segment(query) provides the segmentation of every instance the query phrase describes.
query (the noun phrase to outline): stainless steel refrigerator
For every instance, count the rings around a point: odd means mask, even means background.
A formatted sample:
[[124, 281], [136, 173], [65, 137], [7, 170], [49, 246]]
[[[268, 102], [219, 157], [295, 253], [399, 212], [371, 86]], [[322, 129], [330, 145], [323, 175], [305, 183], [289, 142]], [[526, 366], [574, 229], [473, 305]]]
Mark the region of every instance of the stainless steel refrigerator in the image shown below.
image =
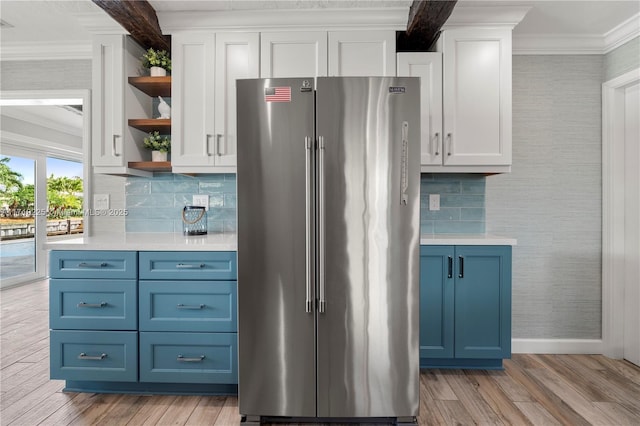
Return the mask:
[[376, 418], [386, 422], [412, 422], [419, 410], [419, 209], [420, 163], [419, 79], [408, 77], [330, 77], [308, 78], [237, 80], [238, 139], [237, 144], [239, 411], [251, 423], [273, 417], [359, 420]]

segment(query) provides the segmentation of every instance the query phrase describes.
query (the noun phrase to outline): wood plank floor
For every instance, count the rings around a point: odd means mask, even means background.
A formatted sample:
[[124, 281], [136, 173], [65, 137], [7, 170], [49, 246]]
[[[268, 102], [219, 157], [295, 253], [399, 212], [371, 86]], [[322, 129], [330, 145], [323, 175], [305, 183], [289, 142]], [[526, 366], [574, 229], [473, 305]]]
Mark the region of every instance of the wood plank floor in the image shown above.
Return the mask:
[[[514, 355], [512, 360], [505, 361], [505, 371], [425, 370], [421, 376], [421, 402], [419, 422], [423, 425], [640, 425], [640, 369], [630, 363], [601, 356], [577, 355]], [[48, 291], [47, 280], [0, 291], [1, 306], [0, 329], [1, 336], [0, 407], [0, 424], [25, 426], [44, 425], [232, 425], [240, 423], [236, 397], [154, 396], [77, 393], [63, 393], [63, 381], [48, 380]]]

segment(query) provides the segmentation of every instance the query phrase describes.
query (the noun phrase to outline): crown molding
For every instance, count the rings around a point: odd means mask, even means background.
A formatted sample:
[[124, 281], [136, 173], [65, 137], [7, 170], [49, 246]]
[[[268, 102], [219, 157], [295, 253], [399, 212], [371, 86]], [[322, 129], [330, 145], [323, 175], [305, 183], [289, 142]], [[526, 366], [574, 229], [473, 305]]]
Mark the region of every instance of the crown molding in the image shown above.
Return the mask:
[[236, 11], [194, 12], [158, 12], [158, 17], [161, 27], [165, 33], [172, 33], [182, 31], [235, 30], [251, 30], [255, 31], [270, 30], [285, 31], [317, 29], [335, 29], [374, 28], [380, 30], [406, 30], [409, 12], [408, 8], [360, 8], [358, 9], [313, 9], [291, 10]]
[[453, 11], [447, 22], [443, 26], [443, 30], [461, 27], [505, 27], [513, 29], [516, 25], [522, 21], [531, 8], [530, 6], [465, 6], [459, 4]]
[[0, 57], [0, 61], [18, 61], [63, 60], [84, 60], [92, 58], [92, 51], [91, 40], [85, 41], [74, 41], [26, 42], [2, 42], [1, 46]]
[[604, 42], [605, 48], [604, 53], [611, 51], [633, 39], [640, 36], [640, 13], [637, 13], [616, 27], [604, 34]]

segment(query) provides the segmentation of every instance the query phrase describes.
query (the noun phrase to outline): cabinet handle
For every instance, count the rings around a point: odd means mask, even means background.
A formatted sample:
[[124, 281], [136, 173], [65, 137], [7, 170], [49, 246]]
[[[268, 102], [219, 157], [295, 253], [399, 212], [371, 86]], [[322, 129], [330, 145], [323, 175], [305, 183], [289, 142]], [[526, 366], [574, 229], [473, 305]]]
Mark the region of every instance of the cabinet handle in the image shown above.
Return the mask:
[[120, 137], [120, 135], [118, 135], [114, 134], [112, 138], [112, 152], [113, 156], [117, 157], [121, 155], [117, 151], [117, 146], [116, 139]]
[[91, 356], [85, 355], [87, 354], [83, 352], [78, 355], [77, 359], [90, 360], [104, 360], [107, 356], [107, 354], [105, 353], [100, 354], [102, 355], [96, 356]]
[[437, 156], [439, 155], [440, 139], [440, 133], [438, 132], [436, 132], [434, 136], [435, 136], [435, 151], [434, 155]]
[[81, 302], [77, 304], [77, 307], [99, 308], [100, 308], [104, 307], [108, 305], [107, 302], [93, 303], [89, 303]]
[[198, 356], [200, 357], [187, 358], [180, 354], [179, 356], [178, 354], [177, 361], [180, 362], [202, 362], [205, 358], [205, 356], [203, 355]]
[[458, 277], [460, 278], [464, 278], [464, 258], [465, 257], [459, 256], [459, 273]]
[[216, 155], [220, 156], [223, 155], [223, 154], [220, 148], [221, 148], [221, 140], [222, 134], [217, 134], [215, 135], [216, 141]]
[[211, 134], [206, 134], [205, 139], [205, 146], [206, 154], [207, 156], [211, 156], [210, 143]]
[[206, 305], [205, 304], [193, 305], [189, 305], [179, 304], [178, 303], [177, 308], [180, 309], [199, 310], [204, 309]]
[[203, 264], [199, 264], [197, 265], [191, 264], [186, 264], [180, 263], [176, 265], [177, 270], [178, 269], [200, 269], [205, 267], [207, 265]]
[[448, 133], [447, 135], [448, 143], [448, 150], [447, 155], [450, 156], [452, 155], [452, 151], [453, 141], [452, 133]]
[[108, 263], [104, 262], [98, 264], [96, 263], [92, 263], [82, 262], [77, 265], [79, 269], [80, 268], [103, 268], [108, 266]]
[[448, 256], [448, 278], [452, 278], [453, 276], [453, 258], [452, 256]]

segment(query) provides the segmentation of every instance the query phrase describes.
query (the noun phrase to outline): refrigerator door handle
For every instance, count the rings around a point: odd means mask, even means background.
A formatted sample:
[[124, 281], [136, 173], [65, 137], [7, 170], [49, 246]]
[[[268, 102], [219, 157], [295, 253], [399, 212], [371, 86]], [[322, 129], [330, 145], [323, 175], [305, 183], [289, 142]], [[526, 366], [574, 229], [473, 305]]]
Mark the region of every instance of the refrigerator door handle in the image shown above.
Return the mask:
[[318, 237], [319, 265], [319, 300], [318, 309], [319, 313], [325, 313], [325, 306], [326, 302], [325, 291], [325, 214], [324, 210], [325, 206], [325, 184], [324, 179], [325, 143], [324, 136], [318, 136], [318, 168], [319, 172], [318, 177], [318, 198], [319, 204], [318, 213], [319, 211], [318, 230], [319, 235]]
[[314, 261], [313, 257], [313, 252], [311, 247], [312, 243], [311, 233], [312, 225], [312, 205], [311, 198], [313, 195], [312, 180], [313, 160], [312, 156], [313, 152], [313, 145], [311, 137], [305, 137], [306, 165], [305, 173], [306, 189], [306, 228], [307, 230], [306, 239], [306, 298], [305, 309], [306, 313], [313, 313], [313, 287], [312, 266]]
[[402, 124], [402, 143], [401, 166], [401, 197], [400, 204], [406, 206], [408, 202], [408, 198], [407, 191], [409, 185], [408, 178], [408, 122], [404, 121]]

